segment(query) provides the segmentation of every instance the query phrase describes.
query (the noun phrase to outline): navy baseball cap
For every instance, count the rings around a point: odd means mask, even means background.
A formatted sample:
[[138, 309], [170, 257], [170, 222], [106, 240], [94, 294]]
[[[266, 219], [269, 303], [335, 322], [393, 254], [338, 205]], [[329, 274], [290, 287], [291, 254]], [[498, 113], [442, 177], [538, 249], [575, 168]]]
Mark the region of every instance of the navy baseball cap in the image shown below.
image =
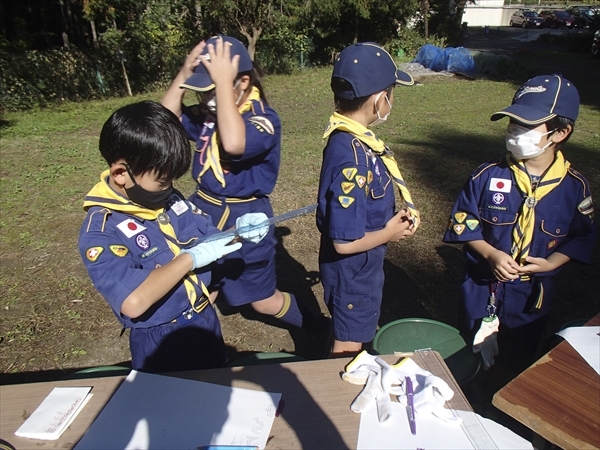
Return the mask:
[[[206, 46], [201, 55], [208, 55], [208, 44], [216, 45], [217, 39], [222, 38], [225, 44], [228, 43], [231, 45], [230, 50], [231, 57], [238, 55], [240, 56], [238, 69], [238, 73], [248, 72], [252, 70], [254, 66], [253, 62], [245, 46], [240, 41], [233, 37], [223, 35], [219, 35], [210, 38], [206, 43]], [[201, 62], [194, 70], [193, 75], [188, 78], [180, 87], [196, 91], [203, 92], [213, 89], [215, 85], [209, 75], [204, 65]]]
[[332, 76], [346, 80], [351, 85], [351, 89], [340, 91], [334, 91], [335, 96], [349, 100], [368, 96], [386, 89], [393, 84], [398, 84], [410, 86], [414, 84], [412, 76], [405, 72], [398, 70], [391, 55], [383, 48], [376, 43], [368, 42], [363, 42], [346, 47], [338, 56], [335, 61]]
[[513, 118], [519, 122], [531, 125], [541, 124], [557, 116], [561, 116], [576, 121], [578, 115], [580, 100], [577, 88], [568, 80], [559, 75], [554, 74], [534, 77], [522, 85], [515, 93], [511, 106], [495, 113], [491, 117], [492, 121], [498, 120], [506, 116]]

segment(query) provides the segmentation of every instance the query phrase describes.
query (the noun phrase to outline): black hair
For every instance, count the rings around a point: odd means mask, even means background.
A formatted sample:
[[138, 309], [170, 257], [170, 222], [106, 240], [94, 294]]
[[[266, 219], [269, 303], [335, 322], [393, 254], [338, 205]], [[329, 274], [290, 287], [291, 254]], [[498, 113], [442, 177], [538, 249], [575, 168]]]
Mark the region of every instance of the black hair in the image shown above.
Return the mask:
[[263, 73], [259, 66], [255, 63], [253, 63], [253, 69], [250, 71], [239, 73], [236, 80], [245, 75], [248, 75], [250, 78], [250, 87], [256, 87], [260, 92], [260, 97], [267, 106], [269, 105], [263, 85], [261, 79]]
[[192, 157], [188, 137], [178, 117], [172, 112], [159, 103], [151, 101], [143, 101], [138, 103], [130, 104], [115, 111], [104, 124], [100, 136], [99, 146], [101, 154], [109, 165], [116, 163], [120, 160], [124, 160], [134, 175], [140, 175], [154, 170], [158, 179], [173, 180], [181, 177], [187, 172], [190, 166]]
[[564, 130], [571, 126], [571, 131], [567, 137], [564, 140], [557, 144], [556, 148], [561, 148], [569, 139], [573, 133], [575, 122], [568, 118], [561, 116], [555, 116], [554, 118], [550, 119], [546, 122], [546, 126], [548, 131], [554, 130], [558, 131], [560, 130]]
[[[351, 100], [342, 98], [335, 94], [337, 92], [351, 91], [353, 88], [351, 84], [345, 79], [337, 77], [332, 77], [331, 82], [331, 87], [334, 93], [335, 110], [341, 113], [352, 113], [358, 111], [372, 95], [365, 96], [356, 98]], [[389, 98], [396, 84], [393, 84], [384, 89]]]

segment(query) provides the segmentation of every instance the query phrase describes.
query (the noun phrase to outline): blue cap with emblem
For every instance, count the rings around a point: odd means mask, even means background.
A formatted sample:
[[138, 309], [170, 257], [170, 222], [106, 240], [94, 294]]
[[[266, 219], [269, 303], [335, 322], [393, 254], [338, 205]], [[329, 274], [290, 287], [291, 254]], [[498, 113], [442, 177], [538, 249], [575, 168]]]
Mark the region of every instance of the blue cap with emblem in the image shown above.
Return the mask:
[[[232, 58], [236, 55], [240, 56], [238, 67], [238, 73], [250, 72], [254, 66], [253, 62], [245, 46], [236, 38], [224, 35], [219, 35], [210, 38], [207, 42], [201, 56], [208, 55], [208, 45], [212, 44], [214, 46], [219, 38], [223, 39], [225, 45], [230, 45], [230, 54]], [[202, 92], [208, 91], [216, 87], [213, 82], [204, 65], [201, 63], [194, 69], [194, 73], [179, 87]]]
[[410, 74], [397, 69], [394, 60], [387, 51], [376, 43], [368, 42], [362, 42], [346, 47], [338, 56], [335, 61], [332, 76], [346, 80], [350, 86], [346, 90], [332, 89], [337, 97], [349, 100], [368, 96], [386, 89], [391, 85], [398, 84], [410, 86], [414, 84], [414, 80]]
[[539, 76], [532, 78], [522, 85], [515, 93], [511, 106], [493, 114], [490, 120], [495, 121], [507, 116], [525, 124], [534, 125], [541, 124], [557, 116], [565, 117], [573, 121], [577, 119], [580, 101], [577, 88], [568, 80], [558, 74]]

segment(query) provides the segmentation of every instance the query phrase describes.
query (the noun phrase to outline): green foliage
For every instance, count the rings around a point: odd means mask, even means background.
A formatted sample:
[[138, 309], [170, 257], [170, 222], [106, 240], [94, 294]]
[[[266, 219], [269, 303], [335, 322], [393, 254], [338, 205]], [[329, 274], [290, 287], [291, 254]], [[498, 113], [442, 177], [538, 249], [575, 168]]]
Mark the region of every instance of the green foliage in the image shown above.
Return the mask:
[[314, 51], [311, 56], [312, 60], [319, 64], [329, 64], [337, 53], [345, 47], [357, 41], [371, 41], [385, 44], [396, 36], [398, 28], [404, 26], [405, 22], [418, 10], [418, 2], [414, 0], [391, 0], [386, 2], [357, 0], [316, 0], [310, 2], [310, 6], [303, 13], [302, 19], [306, 25], [308, 35], [314, 43]]
[[70, 50], [63, 49], [46, 51], [30, 51], [23, 53], [2, 53], [0, 60], [0, 105], [7, 110], [14, 110], [46, 105], [50, 103], [67, 99], [72, 100], [78, 100], [94, 98], [102, 95], [96, 79], [96, 65], [90, 56], [74, 48]]
[[484, 52], [474, 52], [473, 57], [476, 69], [476, 73], [484, 76], [490, 79], [499, 80], [510, 80], [521, 81], [530, 78], [533, 74], [533, 66], [527, 62], [520, 59], [510, 58], [505, 55], [496, 55], [492, 53]]
[[[381, 43], [394, 54], [414, 55], [420, 46], [427, 42], [442, 46], [447, 42], [441, 38], [450, 28], [439, 25], [439, 33], [432, 31], [430, 40], [423, 39], [417, 30], [408, 30], [404, 24], [419, 10], [419, 0], [391, 0], [384, 2], [369, 0], [289, 0], [284, 3], [271, 0], [108, 0], [83, 0], [75, 5], [74, 0], [67, 0], [72, 7], [71, 13], [77, 16], [79, 36], [69, 36], [69, 41], [79, 43], [63, 49], [31, 50], [34, 40], [48, 31], [44, 30], [34, 33], [27, 19], [15, 18], [10, 34], [0, 36], [0, 112], [46, 105], [63, 101], [127, 95], [125, 74], [133, 93], [142, 93], [166, 88], [180, 68], [185, 56], [198, 41], [219, 33], [232, 35], [249, 44], [250, 50], [256, 45], [255, 59], [267, 74], [291, 73], [309, 66], [329, 64], [340, 50], [356, 41], [373, 41]], [[59, 25], [52, 30], [55, 38], [61, 34]], [[92, 45], [91, 24], [96, 32], [96, 39]], [[64, 23], [62, 30], [71, 31]]]
[[432, 35], [427, 39], [415, 28], [402, 27], [398, 32], [398, 37], [391, 40], [385, 45], [386, 49], [394, 56], [399, 56], [403, 54], [411, 58], [414, 58], [421, 47], [426, 44], [432, 44], [442, 48], [446, 48], [447, 42], [446, 37], [437, 37], [436, 35]]
[[290, 20], [282, 16], [278, 21], [279, 26], [276, 26], [262, 36], [259, 42], [255, 59], [259, 66], [267, 73], [288, 74], [306, 67], [310, 65], [309, 59], [309, 55], [313, 48], [312, 42], [304, 35], [295, 33]]

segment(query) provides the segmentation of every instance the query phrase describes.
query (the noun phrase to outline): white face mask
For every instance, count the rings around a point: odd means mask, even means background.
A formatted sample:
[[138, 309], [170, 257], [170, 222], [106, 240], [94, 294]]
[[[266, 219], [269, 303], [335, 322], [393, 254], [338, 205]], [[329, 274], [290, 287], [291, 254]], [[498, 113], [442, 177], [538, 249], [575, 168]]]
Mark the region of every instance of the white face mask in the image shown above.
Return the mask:
[[209, 111], [213, 113], [216, 113], [217, 106], [216, 101], [216, 96], [213, 96], [207, 103], [206, 101], [206, 106]]
[[506, 131], [506, 149], [517, 159], [529, 159], [534, 158], [542, 154], [553, 142], [551, 141], [546, 144], [543, 148], [537, 146], [540, 142], [543, 136], [553, 133], [555, 130], [544, 133], [515, 124], [509, 124]]
[[[382, 92], [375, 98], [374, 103], [374, 104], [376, 111], [377, 117], [374, 121], [369, 124], [371, 126], [375, 126], [380, 124], [386, 121], [391, 111], [392, 106], [388, 98], [387, 94], [386, 92]], [[385, 116], [381, 117], [378, 109], [377, 104], [380, 98], [380, 97], [385, 94], [386, 94], [385, 98], [388, 105], [389, 109], [388, 113]]]
[[[235, 100], [235, 105], [238, 106], [245, 92], [246, 91], [242, 90], [241, 91], [236, 101]], [[241, 78], [235, 82], [233, 90], [234, 88], [234, 92], [235, 90], [239, 85], [241, 81]]]
[[[204, 102], [207, 108], [211, 113], [215, 114], [217, 110], [217, 103], [216, 99], [215, 90], [211, 90], [213, 91], [209, 91], [212, 95], [209, 100], [208, 100]], [[236, 107], [243, 96], [245, 92], [245, 91], [242, 90], [239, 95], [236, 101], [235, 100]], [[237, 88], [241, 81], [241, 79], [238, 79], [234, 85], [233, 89], [235, 90]], [[210, 94], [204, 94], [208, 96]]]

